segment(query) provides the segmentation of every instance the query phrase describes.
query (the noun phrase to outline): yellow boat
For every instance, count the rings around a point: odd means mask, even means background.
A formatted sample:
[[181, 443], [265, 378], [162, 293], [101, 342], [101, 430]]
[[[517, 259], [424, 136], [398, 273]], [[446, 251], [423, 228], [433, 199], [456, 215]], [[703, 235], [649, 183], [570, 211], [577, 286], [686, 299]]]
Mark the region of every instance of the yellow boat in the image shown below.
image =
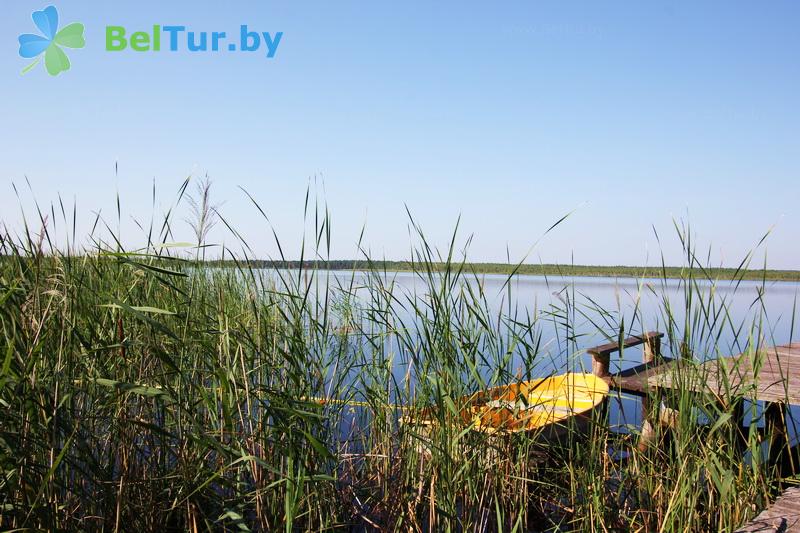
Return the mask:
[[[609, 392], [608, 384], [602, 379], [587, 373], [567, 373], [545, 378], [496, 387], [463, 398], [455, 402], [464, 425], [471, 425], [472, 429], [488, 433], [512, 433], [550, 429], [561, 426], [570, 419], [577, 417], [579, 423], [585, 422], [592, 411], [600, 405]], [[413, 424], [430, 425], [435, 423], [436, 416], [431, 407], [421, 411], [418, 416], [408, 415], [405, 421]]]

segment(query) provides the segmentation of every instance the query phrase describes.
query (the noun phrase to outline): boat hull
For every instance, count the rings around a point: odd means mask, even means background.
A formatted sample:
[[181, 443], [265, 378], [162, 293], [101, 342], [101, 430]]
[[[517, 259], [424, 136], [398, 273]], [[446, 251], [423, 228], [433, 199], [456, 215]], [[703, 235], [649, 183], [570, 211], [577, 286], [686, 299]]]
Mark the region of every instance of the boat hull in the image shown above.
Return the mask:
[[[601, 408], [608, 393], [608, 383], [593, 375], [582, 373], [567, 373], [560, 375], [496, 387], [460, 398], [454, 402], [458, 413], [455, 421], [475, 431], [492, 434], [539, 433], [546, 439], [560, 438], [574, 431], [585, 431], [594, 414]], [[404, 422], [425, 426], [437, 425], [440, 420], [436, 408], [424, 408], [415, 417], [412, 413]]]

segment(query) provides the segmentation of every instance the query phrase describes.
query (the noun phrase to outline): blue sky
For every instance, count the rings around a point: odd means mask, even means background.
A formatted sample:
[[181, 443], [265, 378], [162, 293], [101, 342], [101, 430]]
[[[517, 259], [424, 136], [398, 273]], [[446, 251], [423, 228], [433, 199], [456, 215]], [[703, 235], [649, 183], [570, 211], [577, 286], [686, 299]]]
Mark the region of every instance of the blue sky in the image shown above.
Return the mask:
[[[433, 242], [444, 247], [460, 214], [462, 237], [474, 234], [468, 258], [479, 261], [519, 260], [555, 220], [574, 210], [570, 218], [539, 243], [528, 260], [605, 264], [657, 263], [659, 250], [652, 228], [659, 230], [668, 263], [680, 262], [671, 220], [688, 219], [715, 262], [734, 264], [774, 225], [765, 250], [773, 268], [799, 268], [800, 130], [800, 4], [793, 2], [440, 2], [178, 1], [56, 2], [62, 25], [78, 20], [86, 25], [87, 48], [68, 51], [73, 69], [53, 79], [41, 67], [20, 76], [28, 61], [18, 57], [17, 35], [35, 31], [30, 14], [50, 3], [8, 0], [0, 24], [0, 71], [3, 77], [0, 105], [0, 219], [13, 231], [20, 229], [20, 205], [30, 212], [33, 196], [44, 206], [60, 195], [79, 206], [79, 231], [88, 231], [95, 210], [114, 222], [117, 190], [122, 198], [122, 236], [131, 247], [144, 244], [133, 219], [150, 220], [154, 179], [158, 190], [155, 213], [166, 211], [184, 177], [210, 175], [221, 211], [262, 257], [276, 254], [270, 230], [238, 187], [246, 188], [264, 207], [290, 256], [303, 234], [303, 200], [311, 179], [329, 204], [333, 221], [333, 257], [353, 257], [362, 226], [366, 226], [364, 242], [374, 256], [406, 259], [410, 245], [406, 204]], [[284, 34], [274, 59], [257, 53], [105, 52], [104, 26], [121, 24], [131, 31], [178, 23], [196, 31], [238, 32], [239, 26]], [[218, 225], [212, 240], [236, 247], [234, 239]], [[189, 238], [188, 225], [178, 221], [178, 238]], [[12, 182], [18, 185], [22, 201], [13, 194]]]

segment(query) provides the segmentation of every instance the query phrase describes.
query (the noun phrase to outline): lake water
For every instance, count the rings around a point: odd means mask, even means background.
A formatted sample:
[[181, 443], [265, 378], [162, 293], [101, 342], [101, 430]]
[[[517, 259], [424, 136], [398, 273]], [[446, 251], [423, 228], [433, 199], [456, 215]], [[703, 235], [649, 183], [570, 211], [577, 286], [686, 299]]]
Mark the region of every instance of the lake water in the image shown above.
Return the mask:
[[[591, 360], [584, 350], [617, 337], [620, 325], [625, 324], [626, 335], [649, 331], [667, 331], [668, 316], [674, 321], [676, 332], [683, 333], [687, 317], [698, 337], [693, 342], [695, 358], [702, 359], [741, 353], [750, 341], [753, 325], [760, 325], [760, 333], [764, 343], [772, 346], [795, 341], [797, 321], [795, 310], [800, 291], [800, 284], [794, 282], [720, 281], [713, 284], [705, 280], [694, 283], [692, 290], [687, 290], [685, 280], [541, 276], [517, 275], [509, 283], [506, 275], [466, 275], [459, 283], [462, 289], [482, 292], [487, 310], [495, 316], [512, 316], [525, 323], [535, 319], [539, 343], [536, 357], [524, 352], [515, 353], [508, 371], [529, 376], [541, 376], [568, 371], [591, 371]], [[413, 324], [415, 319], [409, 309], [411, 301], [424, 306], [431, 286], [417, 274], [408, 272], [388, 272], [380, 276], [384, 284], [393, 286], [393, 292], [401, 303], [392, 306], [397, 314]], [[611, 421], [622, 429], [640, 423], [639, 399], [622, 396], [611, 403]], [[325, 271], [317, 273], [320, 286], [362, 287], [369, 285], [366, 274], [358, 272]], [[624, 358], [612, 357], [612, 371], [629, 368], [641, 363], [641, 349], [625, 349]], [[406, 374], [408, 361], [396, 360], [395, 374], [399, 378]], [[354, 290], [362, 304], [369, 305], [368, 291], [362, 288]], [[673, 347], [666, 340], [661, 351], [671, 357]], [[500, 330], [504, 327], [504, 320], [498, 320]]]
[[[636, 279], [630, 278], [515, 276], [509, 284], [507, 276], [489, 274], [476, 276], [465, 276], [460, 283], [482, 288], [488, 308], [495, 314], [503, 313], [524, 318], [536, 316], [542, 326], [543, 348], [554, 354], [559, 351], [559, 327], [554, 322], [567, 311], [575, 335], [579, 336], [578, 349], [608, 342], [606, 336], [616, 338], [620, 324], [624, 322], [626, 332], [633, 334], [646, 330], [666, 331], [665, 306], [669, 305], [672, 317], [682, 330], [688, 306], [705, 322], [700, 299], [715, 302], [718, 318], [712, 328], [719, 334], [718, 341], [706, 347], [710, 353], [697, 353], [697, 357], [740, 354], [748, 339], [747, 330], [757, 318], [763, 318], [762, 335], [769, 344], [785, 344], [792, 341], [794, 311], [800, 292], [800, 283], [792, 282], [720, 281], [713, 285], [706, 281], [696, 282], [691, 307], [687, 303], [687, 291], [682, 280]], [[381, 276], [387, 284], [393, 281], [395, 293], [409, 298], [424, 298], [429, 288], [428, 283], [416, 274], [408, 272], [390, 272]], [[319, 275], [332, 285], [348, 286], [352, 281], [356, 287], [367, 285], [366, 275], [358, 272], [324, 271]], [[554, 357], [552, 370], [563, 371], [582, 362], [590, 364], [589, 358], [578, 361]], [[620, 368], [626, 368], [639, 363], [638, 352], [631, 350], [628, 358], [614, 363]], [[693, 328], [698, 331], [704, 326], [698, 322]], [[553, 323], [551, 328], [545, 327], [548, 321]], [[721, 353], [713, 353], [715, 345]]]

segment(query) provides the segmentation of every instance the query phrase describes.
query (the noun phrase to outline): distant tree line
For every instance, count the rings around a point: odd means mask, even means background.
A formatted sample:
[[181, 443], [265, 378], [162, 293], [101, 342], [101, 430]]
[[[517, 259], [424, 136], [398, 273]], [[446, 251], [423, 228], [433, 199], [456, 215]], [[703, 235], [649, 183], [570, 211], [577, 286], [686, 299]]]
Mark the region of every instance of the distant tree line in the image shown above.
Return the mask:
[[[410, 261], [366, 260], [308, 260], [304, 261], [288, 260], [268, 260], [259, 259], [245, 261], [251, 268], [330, 270], [362, 271], [367, 270], [392, 271], [409, 271], [422, 270], [443, 271], [447, 269], [463, 268], [464, 272], [479, 274], [501, 274], [506, 275], [517, 274], [547, 276], [625, 277], [644, 278], [685, 278], [689, 272], [688, 267], [666, 266], [662, 267], [648, 266], [612, 266], [590, 265], [550, 264], [465, 263], [414, 263]], [[800, 281], [800, 270], [779, 270], [720, 268], [706, 268], [694, 267], [694, 276], [698, 278], [719, 279], [737, 279], [779, 281]], [[207, 262], [221, 267], [234, 266], [235, 262], [231, 260], [215, 260]]]

